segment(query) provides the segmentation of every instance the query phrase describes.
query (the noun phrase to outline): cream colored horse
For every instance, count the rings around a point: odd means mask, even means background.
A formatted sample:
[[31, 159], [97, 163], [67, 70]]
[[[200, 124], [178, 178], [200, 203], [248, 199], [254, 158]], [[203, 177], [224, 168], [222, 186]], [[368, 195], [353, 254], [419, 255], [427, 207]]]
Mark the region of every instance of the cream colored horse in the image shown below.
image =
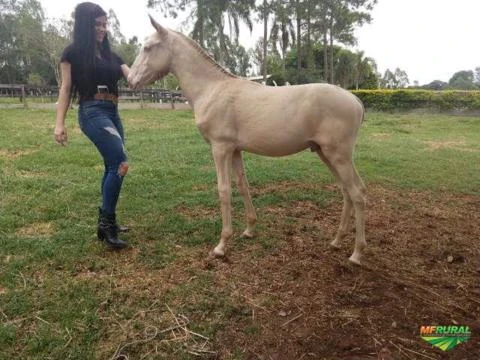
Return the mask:
[[194, 110], [196, 124], [201, 134], [211, 146], [216, 169], [222, 218], [222, 229], [220, 241], [213, 251], [216, 256], [224, 256], [226, 243], [233, 237], [231, 197], [231, 171], [233, 167], [240, 193], [244, 200], [247, 224], [243, 236], [252, 237], [255, 231], [256, 215], [250, 196], [242, 158], [242, 151], [268, 156], [282, 156], [296, 153], [309, 148], [315, 151], [332, 172], [341, 186], [344, 202], [339, 229], [331, 245], [337, 247], [348, 232], [350, 218], [353, 210], [356, 222], [355, 249], [349, 260], [360, 265], [362, 249], [366, 246], [364, 225], [365, 187], [353, 164], [353, 155], [357, 134], [364, 115], [363, 106], [354, 95], [338, 87], [326, 84], [314, 84], [284, 87], [273, 87], [265, 86], [234, 76], [215, 63], [197, 43], [182, 34], [162, 27], [154, 19], [149, 18], [157, 31], [148, 38], [132, 66], [128, 80], [131, 87], [135, 89], [153, 82], [171, 72], [177, 77], [186, 97]]

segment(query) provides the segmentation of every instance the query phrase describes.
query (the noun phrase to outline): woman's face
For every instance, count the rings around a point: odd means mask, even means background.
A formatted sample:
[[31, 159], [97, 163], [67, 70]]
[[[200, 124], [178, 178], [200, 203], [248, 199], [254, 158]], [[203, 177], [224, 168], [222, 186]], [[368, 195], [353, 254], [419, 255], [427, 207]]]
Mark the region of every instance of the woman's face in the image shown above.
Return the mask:
[[96, 39], [98, 43], [101, 43], [105, 37], [107, 32], [107, 20], [106, 16], [101, 16], [95, 19], [95, 25]]

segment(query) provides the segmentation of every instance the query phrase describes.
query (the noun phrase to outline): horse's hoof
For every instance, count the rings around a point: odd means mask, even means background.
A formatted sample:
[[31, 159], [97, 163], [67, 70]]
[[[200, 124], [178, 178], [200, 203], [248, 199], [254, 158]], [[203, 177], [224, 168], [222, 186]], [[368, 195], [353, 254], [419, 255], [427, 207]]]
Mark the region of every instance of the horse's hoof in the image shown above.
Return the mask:
[[330, 246], [336, 249], [340, 249], [341, 248], [338, 241], [336, 240], [334, 240], [330, 242]]
[[360, 260], [361, 256], [358, 254], [354, 253], [354, 255], [353, 253], [349, 259], [349, 261], [350, 261], [355, 264], [358, 265], [362, 265]]
[[225, 255], [225, 251], [217, 246], [217, 248], [216, 246], [212, 252], [214, 257], [224, 257]]
[[250, 230], [246, 230], [242, 233], [241, 238], [244, 238], [251, 239], [255, 237], [254, 233], [249, 231]]

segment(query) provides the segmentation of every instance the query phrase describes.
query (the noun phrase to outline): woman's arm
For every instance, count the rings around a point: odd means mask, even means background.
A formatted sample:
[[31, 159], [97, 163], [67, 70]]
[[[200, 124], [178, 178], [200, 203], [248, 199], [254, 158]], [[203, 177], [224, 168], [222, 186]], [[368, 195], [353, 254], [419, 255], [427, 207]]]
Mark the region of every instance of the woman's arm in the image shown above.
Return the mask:
[[67, 62], [63, 62], [60, 64], [61, 78], [62, 80], [57, 103], [56, 116], [56, 123], [54, 133], [56, 142], [61, 145], [66, 145], [67, 141], [67, 132], [65, 126], [65, 118], [70, 104], [71, 74], [71, 64]]

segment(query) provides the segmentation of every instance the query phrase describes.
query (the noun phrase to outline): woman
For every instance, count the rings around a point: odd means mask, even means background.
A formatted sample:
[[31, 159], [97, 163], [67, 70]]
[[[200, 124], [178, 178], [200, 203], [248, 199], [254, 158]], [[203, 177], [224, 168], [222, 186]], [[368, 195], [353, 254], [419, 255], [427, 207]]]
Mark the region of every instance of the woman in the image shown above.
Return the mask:
[[96, 4], [88, 2], [78, 4], [75, 10], [75, 21], [73, 37], [73, 43], [67, 46], [63, 52], [60, 66], [62, 81], [57, 105], [56, 124], [54, 133], [56, 142], [65, 146], [67, 142], [67, 132], [65, 126], [65, 119], [71, 100], [78, 99], [79, 104], [78, 113], [78, 119], [81, 130], [93, 143], [100, 153], [104, 160], [105, 170], [101, 184], [102, 205], [99, 209], [99, 215], [97, 235], [100, 240], [113, 249], [122, 249], [129, 245], [117, 237], [118, 232], [128, 230], [117, 225], [115, 218], [116, 207], [124, 177], [128, 171], [128, 164], [124, 146], [124, 136], [122, 124], [118, 112], [118, 81], [122, 76], [128, 78], [129, 68], [120, 57], [111, 51], [107, 35], [107, 21], [106, 12]]

